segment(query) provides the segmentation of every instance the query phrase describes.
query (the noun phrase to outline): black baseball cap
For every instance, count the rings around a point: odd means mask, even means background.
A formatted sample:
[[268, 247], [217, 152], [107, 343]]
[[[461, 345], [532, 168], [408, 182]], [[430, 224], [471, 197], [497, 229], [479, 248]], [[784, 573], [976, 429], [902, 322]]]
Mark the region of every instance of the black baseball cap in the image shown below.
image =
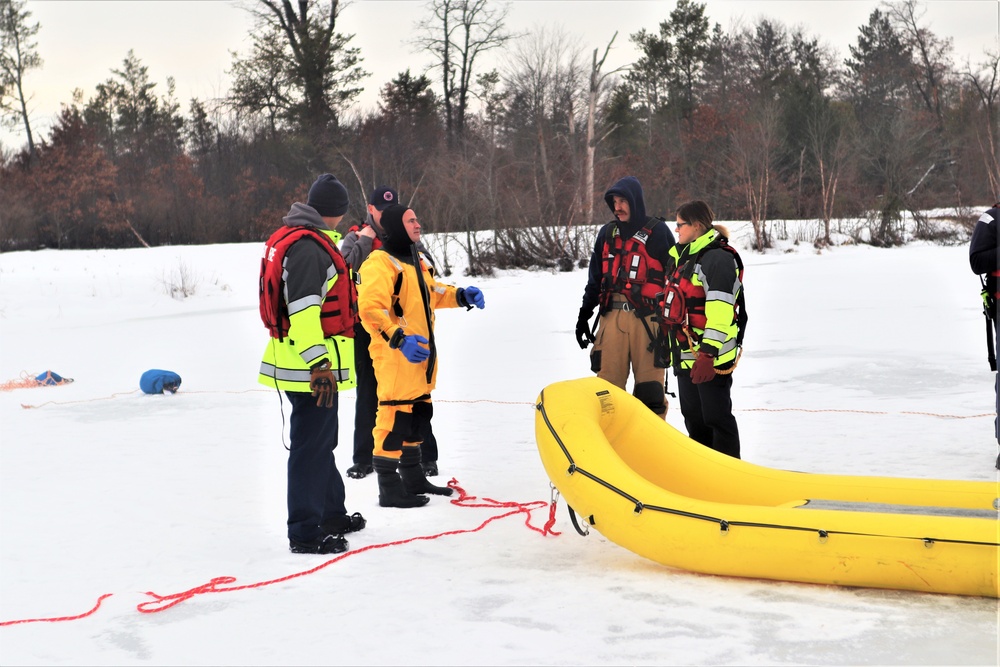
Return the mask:
[[398, 204], [398, 193], [393, 189], [387, 186], [380, 186], [373, 191], [369, 199], [369, 204], [375, 207], [377, 210], [382, 211], [394, 204]]

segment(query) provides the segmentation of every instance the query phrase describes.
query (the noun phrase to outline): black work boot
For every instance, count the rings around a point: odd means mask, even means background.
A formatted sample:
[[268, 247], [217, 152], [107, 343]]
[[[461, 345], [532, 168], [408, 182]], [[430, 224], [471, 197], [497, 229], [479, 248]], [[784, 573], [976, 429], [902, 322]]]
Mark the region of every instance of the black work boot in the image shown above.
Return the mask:
[[346, 533], [356, 532], [365, 528], [367, 522], [359, 512], [355, 512], [351, 515], [343, 514], [334, 516], [326, 520], [321, 524], [321, 528], [325, 533], [342, 535]]
[[408, 492], [416, 494], [426, 493], [444, 496], [450, 496], [455, 492], [451, 488], [434, 485], [427, 480], [423, 469], [420, 464], [420, 447], [404, 447], [399, 466], [399, 474], [402, 479], [403, 485]]
[[397, 470], [397, 460], [375, 456], [373, 460], [373, 465], [376, 472], [379, 491], [379, 505], [383, 507], [392, 507], [403, 508], [420, 507], [426, 505], [430, 500], [424, 495], [416, 495], [407, 491]]
[[372, 464], [360, 463], [356, 463], [347, 469], [346, 473], [349, 478], [356, 479], [362, 479], [374, 472]]
[[348, 541], [341, 535], [323, 534], [313, 540], [306, 542], [301, 542], [291, 539], [289, 541], [289, 548], [292, 553], [303, 554], [332, 554], [341, 553], [347, 551], [349, 547]]

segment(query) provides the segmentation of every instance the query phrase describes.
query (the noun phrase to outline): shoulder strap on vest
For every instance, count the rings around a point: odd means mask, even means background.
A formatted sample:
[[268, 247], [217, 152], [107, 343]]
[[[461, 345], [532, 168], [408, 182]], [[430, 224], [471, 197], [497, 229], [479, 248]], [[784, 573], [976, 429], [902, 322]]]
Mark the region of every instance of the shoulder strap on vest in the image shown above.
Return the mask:
[[736, 340], [737, 347], [742, 347], [742, 345], [748, 320], [748, 315], [746, 311], [745, 298], [745, 285], [742, 284], [742, 279], [744, 271], [744, 265], [742, 259], [736, 249], [728, 244], [728, 239], [720, 234], [710, 243], [703, 248], [696, 254], [695, 259], [700, 259], [701, 255], [707, 251], [713, 249], [722, 249], [731, 253], [735, 261], [740, 278], [741, 284], [741, 288], [736, 300], [737, 333]]

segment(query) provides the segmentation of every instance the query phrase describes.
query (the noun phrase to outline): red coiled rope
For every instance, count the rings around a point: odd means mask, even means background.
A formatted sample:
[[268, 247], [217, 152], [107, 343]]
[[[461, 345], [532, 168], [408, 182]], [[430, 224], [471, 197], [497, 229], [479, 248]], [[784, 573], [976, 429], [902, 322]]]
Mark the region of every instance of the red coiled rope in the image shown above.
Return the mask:
[[[531, 524], [531, 513], [549, 504], [544, 501], [533, 501], [525, 503], [499, 501], [488, 498], [479, 499], [470, 495], [452, 478], [447, 485], [458, 493], [458, 497], [450, 501], [454, 506], [506, 510], [487, 519], [474, 528], [446, 531], [430, 535], [418, 536], [390, 542], [370, 545], [339, 554], [315, 567], [278, 578], [254, 583], [235, 586], [236, 578], [229, 576], [215, 577], [208, 582], [178, 593], [161, 595], [148, 590], [145, 594], [154, 599], [138, 604], [137, 611], [148, 614], [164, 611], [198, 595], [212, 593], [224, 593], [264, 587], [312, 574], [346, 558], [373, 550], [420, 541], [428, 541], [447, 536], [479, 532], [492, 522], [520, 514], [525, 514], [525, 526], [543, 535], [560, 535], [551, 529], [555, 521], [556, 501], [551, 501], [548, 520], [541, 529]], [[113, 594], [105, 594], [100, 597], [93, 609], [83, 614], [63, 617], [28, 619], [0, 622], [0, 627], [17, 624], [37, 622], [55, 622], [81, 619], [96, 613], [102, 602]]]

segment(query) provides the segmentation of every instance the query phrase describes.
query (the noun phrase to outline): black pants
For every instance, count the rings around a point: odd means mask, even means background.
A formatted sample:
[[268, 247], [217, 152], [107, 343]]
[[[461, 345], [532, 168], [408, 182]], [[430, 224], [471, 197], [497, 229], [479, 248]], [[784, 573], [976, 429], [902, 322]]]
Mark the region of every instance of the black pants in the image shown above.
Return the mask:
[[338, 395], [334, 393], [334, 406], [330, 408], [316, 407], [316, 400], [310, 393], [285, 391], [292, 408], [290, 419], [290, 447], [287, 470], [288, 538], [302, 542], [312, 541], [320, 536], [320, 524], [334, 516], [346, 514], [344, 482], [336, 466], [334, 453], [338, 440]]
[[716, 375], [712, 381], [696, 385], [692, 383], [689, 371], [676, 369], [681, 410], [689, 436], [694, 440], [719, 452], [740, 459], [740, 443], [737, 423], [732, 413], [731, 391], [732, 383], [732, 375]]
[[[995, 435], [1000, 446], [1000, 371], [995, 376], [995, 389], [996, 415], [994, 424], [995, 428]], [[994, 340], [995, 344], [995, 348], [1000, 346], [1000, 317], [995, 317], [994, 322], [995, 336]]]
[[[369, 350], [370, 336], [361, 324], [355, 324], [355, 369], [357, 381], [354, 433], [353, 463], [371, 465], [374, 446], [373, 430], [378, 406], [377, 389], [377, 382]], [[426, 431], [421, 434], [424, 438], [421, 448], [422, 462], [432, 462], [438, 460], [438, 451], [436, 439], [428, 422]]]

